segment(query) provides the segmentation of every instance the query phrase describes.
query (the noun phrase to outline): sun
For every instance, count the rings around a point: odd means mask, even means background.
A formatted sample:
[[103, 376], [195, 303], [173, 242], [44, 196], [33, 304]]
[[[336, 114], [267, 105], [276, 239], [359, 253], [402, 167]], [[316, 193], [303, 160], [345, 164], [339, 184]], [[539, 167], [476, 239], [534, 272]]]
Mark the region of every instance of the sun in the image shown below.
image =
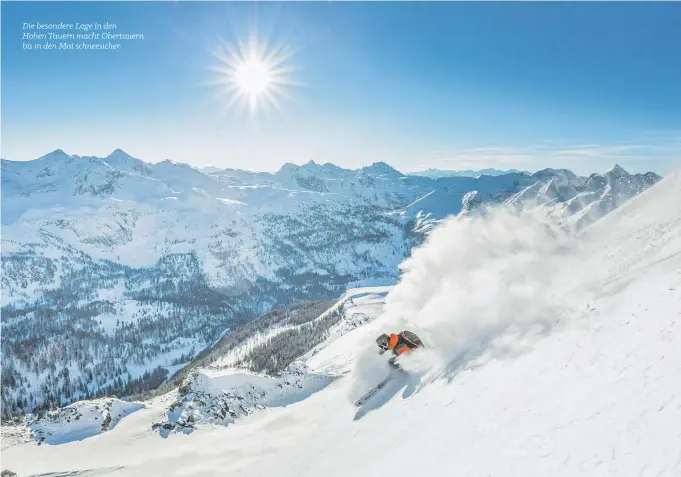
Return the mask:
[[256, 34], [251, 33], [246, 41], [240, 40], [235, 47], [220, 40], [213, 54], [220, 63], [211, 69], [217, 73], [217, 78], [212, 83], [218, 86], [221, 94], [227, 97], [226, 107], [230, 108], [238, 104], [247, 108], [253, 114], [270, 106], [280, 110], [280, 100], [288, 95], [289, 88], [295, 84], [290, 73], [295, 69], [287, 63], [292, 55], [292, 50], [285, 46], [270, 47], [266, 41], [259, 39]]
[[233, 81], [237, 88], [245, 94], [256, 98], [264, 93], [273, 86], [273, 75], [272, 68], [259, 57], [254, 56], [247, 59], [242, 63], [238, 65], [233, 74]]

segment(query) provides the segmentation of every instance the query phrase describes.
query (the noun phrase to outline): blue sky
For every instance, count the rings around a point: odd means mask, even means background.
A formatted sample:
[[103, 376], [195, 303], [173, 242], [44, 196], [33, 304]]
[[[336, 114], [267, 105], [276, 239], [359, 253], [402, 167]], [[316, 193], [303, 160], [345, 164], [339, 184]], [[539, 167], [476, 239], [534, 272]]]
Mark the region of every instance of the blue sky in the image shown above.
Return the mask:
[[[326, 3], [72, 2], [2, 2], [2, 158], [28, 161], [60, 147], [70, 154], [104, 156], [118, 148], [147, 161], [170, 159], [193, 164], [275, 171], [285, 162], [332, 162], [347, 167], [359, 167], [381, 159], [406, 172], [431, 167], [448, 169], [569, 167], [579, 173], [605, 170], [616, 162], [631, 170], [665, 173], [681, 166], [681, 3]], [[220, 64], [212, 52], [220, 41], [232, 43], [254, 31], [271, 45], [287, 45], [295, 53], [285, 62], [295, 83], [277, 109], [270, 108], [252, 113], [236, 107], [227, 108], [227, 100], [212, 83], [219, 76], [211, 68]], [[116, 22], [118, 33], [144, 33], [144, 40], [123, 43], [120, 51], [27, 51], [22, 49], [22, 22], [59, 23]]]

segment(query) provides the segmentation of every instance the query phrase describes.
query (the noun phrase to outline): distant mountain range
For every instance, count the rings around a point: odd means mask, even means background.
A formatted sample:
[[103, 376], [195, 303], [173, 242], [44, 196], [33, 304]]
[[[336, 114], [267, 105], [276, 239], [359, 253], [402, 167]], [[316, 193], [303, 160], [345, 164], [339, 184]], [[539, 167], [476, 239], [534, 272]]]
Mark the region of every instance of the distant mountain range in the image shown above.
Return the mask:
[[105, 158], [74, 156], [59, 150], [29, 162], [2, 161], [2, 296], [3, 410], [15, 414], [42, 404], [51, 407], [83, 397], [141, 392], [159, 384], [231, 328], [269, 310], [302, 301], [334, 298], [350, 287], [393, 284], [398, 277], [398, 265], [438, 222], [447, 216], [482, 214], [487, 206], [502, 203], [512, 207], [533, 207], [572, 230], [584, 227], [661, 179], [653, 173], [631, 175], [618, 166], [605, 173], [580, 177], [567, 170], [548, 169], [531, 174], [519, 172], [435, 178], [403, 174], [382, 161], [354, 171], [311, 161], [301, 166], [286, 163], [276, 174], [228, 169], [206, 171], [176, 162], [148, 163], [117, 150]]
[[[434, 179], [449, 177], [477, 177], [482, 175], [495, 176], [503, 175], [522, 172], [521, 170], [515, 169], [501, 170], [490, 168], [478, 170], [444, 170], [431, 168], [421, 171], [409, 172], [408, 175], [427, 177]], [[525, 173], [529, 174], [531, 173], [527, 172]]]

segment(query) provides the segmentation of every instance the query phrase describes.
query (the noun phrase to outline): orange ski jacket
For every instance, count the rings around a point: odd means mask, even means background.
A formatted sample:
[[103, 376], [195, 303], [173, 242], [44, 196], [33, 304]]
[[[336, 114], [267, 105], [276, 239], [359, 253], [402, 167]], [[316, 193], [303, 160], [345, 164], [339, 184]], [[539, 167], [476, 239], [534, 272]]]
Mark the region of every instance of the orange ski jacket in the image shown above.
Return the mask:
[[392, 333], [389, 336], [388, 350], [392, 351], [395, 355], [400, 355], [404, 353], [409, 352], [416, 348], [418, 348], [421, 344], [420, 340], [412, 333], [405, 332], [403, 331], [398, 334]]

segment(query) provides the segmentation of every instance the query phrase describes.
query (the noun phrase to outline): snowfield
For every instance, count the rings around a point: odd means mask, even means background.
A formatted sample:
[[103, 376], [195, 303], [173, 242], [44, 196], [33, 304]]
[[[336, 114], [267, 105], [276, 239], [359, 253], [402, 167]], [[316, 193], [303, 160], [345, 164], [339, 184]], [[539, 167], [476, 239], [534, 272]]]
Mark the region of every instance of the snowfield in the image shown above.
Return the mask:
[[132, 413], [144, 407], [142, 403], [127, 402], [112, 398], [104, 398], [95, 400], [77, 402], [57, 411], [49, 412], [46, 417], [39, 420], [29, 426], [39, 442], [43, 441], [49, 444], [61, 444], [67, 442], [78, 441], [105, 432], [114, 428], [120, 420]]
[[[174, 433], [163, 439], [149, 425], [163, 416], [174, 394], [158, 398], [119, 422], [114, 429], [85, 440], [58, 445], [21, 444], [3, 450], [2, 466], [24, 476], [60, 471], [69, 475], [172, 476], [382, 476], [395, 472], [434, 476], [681, 476], [681, 248], [681, 173], [669, 176], [583, 231], [578, 241], [563, 238], [531, 217], [500, 212], [484, 219], [470, 218], [447, 219], [403, 265], [404, 278], [386, 295], [383, 288], [343, 302], [344, 319], [329, 339], [302, 359], [310, 372], [337, 376], [332, 383], [289, 405], [261, 410], [225, 426], [205, 426], [190, 434]], [[377, 355], [373, 341], [377, 333], [404, 328], [416, 329], [428, 347], [401, 361], [411, 375], [394, 379], [361, 409], [352, 404], [355, 397], [387, 375], [385, 358]], [[351, 327], [350, 313], [359, 320]]]
[[56, 445], [86, 439], [112, 429], [125, 417], [143, 408], [143, 403], [121, 401], [116, 398], [103, 398], [93, 400], [77, 402], [55, 411], [50, 411], [41, 416], [27, 415], [27, 425], [3, 428], [3, 448], [14, 445], [20, 442], [27, 442], [33, 440], [38, 443]]

